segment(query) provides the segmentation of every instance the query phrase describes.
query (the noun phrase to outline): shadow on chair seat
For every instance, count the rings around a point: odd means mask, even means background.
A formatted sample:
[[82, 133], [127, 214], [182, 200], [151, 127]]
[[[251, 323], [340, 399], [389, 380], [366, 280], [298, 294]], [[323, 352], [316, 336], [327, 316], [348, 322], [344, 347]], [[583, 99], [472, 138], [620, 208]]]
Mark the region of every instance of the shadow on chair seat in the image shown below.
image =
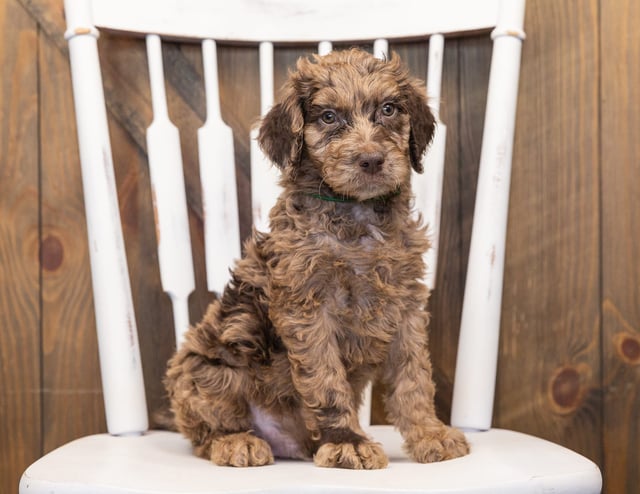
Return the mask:
[[368, 432], [382, 443], [390, 459], [389, 467], [383, 470], [361, 471], [317, 468], [312, 462], [277, 460], [274, 465], [247, 469], [216, 466], [193, 455], [188, 441], [176, 433], [156, 431], [135, 437], [117, 437], [104, 434], [91, 436], [74, 441], [54, 451], [31, 466], [21, 480], [21, 492], [46, 493], [73, 493], [90, 492], [98, 494], [149, 493], [220, 493], [225, 492], [308, 493], [379, 493], [388, 492], [461, 493], [571, 493], [590, 494], [600, 482], [600, 471], [591, 461], [567, 449], [544, 440], [516, 432], [498, 429], [466, 434], [473, 450], [469, 456], [434, 464], [418, 464], [409, 460], [402, 450], [400, 435], [389, 426], [371, 426]]

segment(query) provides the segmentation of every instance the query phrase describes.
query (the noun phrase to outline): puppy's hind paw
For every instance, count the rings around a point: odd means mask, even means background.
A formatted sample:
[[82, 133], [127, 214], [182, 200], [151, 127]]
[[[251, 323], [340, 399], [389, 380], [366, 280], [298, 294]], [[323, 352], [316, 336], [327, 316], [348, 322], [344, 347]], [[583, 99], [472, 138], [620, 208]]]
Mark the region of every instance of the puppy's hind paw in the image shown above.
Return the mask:
[[368, 441], [364, 441], [356, 444], [348, 443], [325, 443], [319, 448], [314, 457], [314, 463], [318, 466], [361, 470], [382, 469], [388, 465], [388, 460], [380, 444]]
[[405, 444], [405, 449], [410, 456], [416, 461], [422, 463], [429, 463], [452, 459], [463, 456], [469, 453], [469, 446], [463, 433], [457, 429], [449, 427], [443, 426], [436, 429], [428, 429], [423, 432], [418, 440], [411, 441], [407, 440]]
[[218, 438], [213, 441], [211, 447], [211, 461], [220, 466], [233, 466], [238, 467], [257, 466], [261, 466], [274, 463], [274, 458], [271, 448], [267, 442], [247, 432], [224, 435]]

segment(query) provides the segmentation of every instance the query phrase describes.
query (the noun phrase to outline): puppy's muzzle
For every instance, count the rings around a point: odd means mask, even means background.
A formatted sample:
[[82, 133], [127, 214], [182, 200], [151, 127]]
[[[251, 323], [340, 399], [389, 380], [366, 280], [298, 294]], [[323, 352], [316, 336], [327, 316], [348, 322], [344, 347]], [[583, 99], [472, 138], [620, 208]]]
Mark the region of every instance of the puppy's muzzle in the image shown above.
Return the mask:
[[357, 158], [356, 161], [361, 170], [365, 172], [373, 175], [378, 173], [382, 168], [384, 164], [385, 158], [384, 154], [381, 152], [368, 152], [360, 154]]

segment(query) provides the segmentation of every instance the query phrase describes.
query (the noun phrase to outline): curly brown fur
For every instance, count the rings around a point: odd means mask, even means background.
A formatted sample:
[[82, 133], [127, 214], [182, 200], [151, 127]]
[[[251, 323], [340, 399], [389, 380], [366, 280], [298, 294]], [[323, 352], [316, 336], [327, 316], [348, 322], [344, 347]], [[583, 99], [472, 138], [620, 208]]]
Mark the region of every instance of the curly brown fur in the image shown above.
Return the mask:
[[186, 341], [170, 361], [166, 381], [178, 429], [192, 441], [196, 454], [221, 465], [244, 466], [270, 464], [275, 457], [313, 458], [318, 466], [369, 469], [384, 468], [388, 461], [381, 447], [368, 438], [358, 423], [357, 411], [365, 385], [380, 375], [391, 390], [385, 400], [389, 418], [403, 435], [407, 452], [418, 462], [430, 462], [465, 455], [469, 449], [462, 434], [437, 420], [434, 409], [434, 388], [427, 345], [428, 291], [421, 281], [425, 270], [422, 253], [429, 247], [424, 228], [411, 212], [410, 170], [422, 171], [421, 158], [434, 132], [434, 120], [428, 108], [423, 85], [409, 76], [396, 55], [384, 62], [356, 49], [300, 61], [286, 84], [282, 101], [273, 107], [261, 124], [259, 144], [282, 172], [282, 192], [270, 215], [270, 233], [253, 233], [220, 300], [213, 302], [203, 320], [187, 333]]

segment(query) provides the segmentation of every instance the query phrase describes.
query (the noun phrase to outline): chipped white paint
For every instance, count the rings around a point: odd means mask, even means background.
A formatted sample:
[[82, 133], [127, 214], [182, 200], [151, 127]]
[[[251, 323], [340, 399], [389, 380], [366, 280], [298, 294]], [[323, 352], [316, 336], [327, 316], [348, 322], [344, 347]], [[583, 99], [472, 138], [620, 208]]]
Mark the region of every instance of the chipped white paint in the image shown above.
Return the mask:
[[89, 241], [93, 292], [107, 428], [111, 434], [143, 433], [148, 427], [146, 402], [135, 318], [123, 239], [108, 130], [106, 112], [96, 39], [98, 34], [93, 26], [88, 2], [81, 0], [65, 0], [69, 49], [84, 193], [84, 199]]
[[461, 428], [483, 430], [490, 429], [493, 409], [499, 337], [505, 248], [513, 140], [517, 98], [522, 36], [507, 33], [522, 33], [525, 0], [503, 1], [495, 33], [488, 93], [473, 225], [463, 306], [452, 408], [452, 423]]
[[188, 297], [195, 287], [185, 187], [178, 129], [170, 121], [167, 109], [162, 58], [161, 41], [158, 35], [148, 35], [146, 39], [153, 112], [153, 120], [147, 131], [147, 149], [153, 197], [161, 280], [163, 289], [171, 298], [173, 311], [176, 341], [180, 344], [189, 326]]

